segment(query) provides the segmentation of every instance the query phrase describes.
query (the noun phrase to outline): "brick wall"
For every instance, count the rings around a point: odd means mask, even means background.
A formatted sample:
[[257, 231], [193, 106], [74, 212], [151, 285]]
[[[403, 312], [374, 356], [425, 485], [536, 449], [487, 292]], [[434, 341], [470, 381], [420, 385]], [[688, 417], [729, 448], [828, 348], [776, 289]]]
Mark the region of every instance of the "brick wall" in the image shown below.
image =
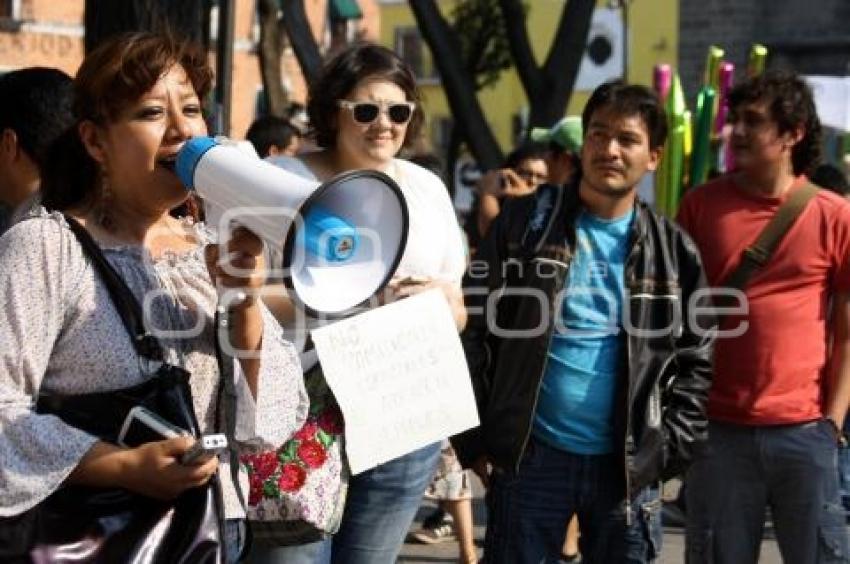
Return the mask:
[[[0, 72], [36, 65], [56, 67], [73, 76], [83, 58], [83, 34], [84, 0], [21, 0], [21, 17], [23, 24], [18, 31], [0, 29]], [[237, 138], [242, 137], [253, 119], [257, 93], [262, 84], [254, 42], [255, 0], [236, 0], [234, 69], [233, 74], [233, 100], [231, 112], [231, 135]], [[285, 80], [294, 100], [304, 103], [306, 87], [293, 52], [289, 49], [281, 61]], [[358, 22], [367, 39], [378, 40], [379, 8], [376, 0], [359, 0], [365, 17]], [[315, 36], [320, 39], [324, 36], [327, 0], [305, 0], [305, 9]]]
[[726, 49], [726, 59], [736, 64], [736, 77], [743, 77], [750, 46], [754, 43], [763, 43], [769, 47], [769, 67], [791, 67], [801, 73], [843, 75], [850, 71], [850, 3], [846, 0], [681, 0], [680, 14], [679, 69], [688, 100], [692, 100], [702, 81], [707, 50], [712, 43]]
[[22, 11], [24, 19], [29, 19], [53, 23], [82, 24], [84, 11], [84, 2], [75, 0], [71, 1], [67, 0], [22, 0]]

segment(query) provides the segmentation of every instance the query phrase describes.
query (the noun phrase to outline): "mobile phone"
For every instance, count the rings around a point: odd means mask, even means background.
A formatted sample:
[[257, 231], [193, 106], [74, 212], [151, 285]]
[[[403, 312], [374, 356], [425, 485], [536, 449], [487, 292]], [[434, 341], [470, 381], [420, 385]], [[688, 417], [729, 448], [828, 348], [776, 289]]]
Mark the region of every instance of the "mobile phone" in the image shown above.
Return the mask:
[[186, 430], [174, 425], [143, 406], [136, 406], [129, 411], [123, 423], [117, 439], [119, 445], [129, 448], [133, 448], [149, 442], [158, 441], [176, 437], [182, 434], [189, 434]]
[[226, 449], [228, 445], [227, 437], [223, 434], [214, 434], [200, 437], [180, 458], [180, 463], [185, 465], [202, 463]]

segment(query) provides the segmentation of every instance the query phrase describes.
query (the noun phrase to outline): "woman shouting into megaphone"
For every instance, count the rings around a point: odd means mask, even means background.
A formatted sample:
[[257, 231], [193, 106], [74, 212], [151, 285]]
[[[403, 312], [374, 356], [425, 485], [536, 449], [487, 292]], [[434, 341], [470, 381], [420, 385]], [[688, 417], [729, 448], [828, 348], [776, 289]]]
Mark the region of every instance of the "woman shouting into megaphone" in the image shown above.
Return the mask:
[[[233, 307], [231, 336], [242, 360], [218, 363], [213, 321], [220, 290], [255, 287], [263, 281], [261, 244], [255, 236], [244, 231], [227, 244], [227, 254], [244, 274], [231, 277], [224, 260], [205, 260], [219, 255], [202, 225], [179, 221], [168, 214], [189, 196], [169, 165], [189, 137], [207, 134], [201, 101], [210, 89], [212, 75], [203, 49], [169, 37], [137, 32], [109, 39], [86, 56], [74, 80], [75, 124], [52, 150], [44, 173], [42, 207], [0, 237], [0, 471], [0, 561], [54, 561], [65, 549], [89, 561], [142, 562], [236, 562], [246, 539], [240, 483], [248, 480], [232, 449], [193, 458], [184, 456], [202, 435], [217, 435], [218, 446], [247, 443], [276, 448], [301, 426], [307, 416], [307, 397], [296, 352], [262, 302], [250, 298]], [[80, 493], [79, 504], [53, 502], [76, 491]], [[118, 500], [114, 515], [106, 511]], [[54, 531], [48, 519], [59, 519]], [[211, 499], [215, 507], [201, 507]]]

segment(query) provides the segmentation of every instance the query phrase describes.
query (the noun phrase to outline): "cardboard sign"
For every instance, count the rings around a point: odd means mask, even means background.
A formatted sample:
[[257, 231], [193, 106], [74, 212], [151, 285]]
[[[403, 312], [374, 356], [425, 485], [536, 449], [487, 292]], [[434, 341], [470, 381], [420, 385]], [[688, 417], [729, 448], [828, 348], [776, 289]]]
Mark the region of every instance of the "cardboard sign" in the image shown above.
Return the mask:
[[466, 361], [449, 306], [441, 290], [431, 290], [414, 296], [314, 330], [312, 336], [327, 382], [333, 391], [345, 418], [346, 450], [352, 473], [356, 474], [435, 442], [478, 425], [479, 421]]

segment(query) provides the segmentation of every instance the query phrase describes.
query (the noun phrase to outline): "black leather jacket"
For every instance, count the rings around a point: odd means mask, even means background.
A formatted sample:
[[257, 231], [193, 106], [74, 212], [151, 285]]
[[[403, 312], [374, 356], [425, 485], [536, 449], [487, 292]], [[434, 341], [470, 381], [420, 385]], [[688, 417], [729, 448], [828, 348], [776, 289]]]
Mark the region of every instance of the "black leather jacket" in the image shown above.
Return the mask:
[[[582, 208], [576, 187], [541, 186], [534, 195], [509, 202], [494, 223], [471, 264], [464, 284], [469, 320], [462, 336], [481, 418], [481, 426], [451, 438], [463, 466], [469, 466], [484, 454], [500, 471], [518, 472], [520, 460], [528, 443], [558, 306], [554, 298], [563, 288], [575, 241], [574, 221]], [[619, 379], [614, 426], [621, 450], [627, 498], [643, 487], [681, 472], [689, 459], [695, 442], [705, 438], [707, 430], [705, 407], [710, 384], [714, 323], [709, 296], [705, 295], [706, 280], [696, 246], [682, 230], [638, 201], [625, 268], [624, 340], [623, 377]]]

